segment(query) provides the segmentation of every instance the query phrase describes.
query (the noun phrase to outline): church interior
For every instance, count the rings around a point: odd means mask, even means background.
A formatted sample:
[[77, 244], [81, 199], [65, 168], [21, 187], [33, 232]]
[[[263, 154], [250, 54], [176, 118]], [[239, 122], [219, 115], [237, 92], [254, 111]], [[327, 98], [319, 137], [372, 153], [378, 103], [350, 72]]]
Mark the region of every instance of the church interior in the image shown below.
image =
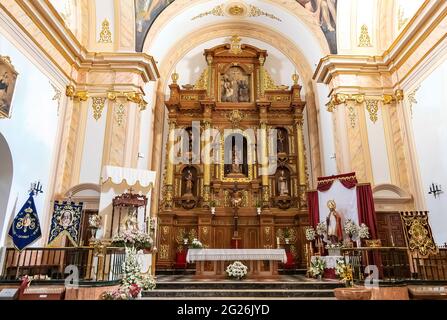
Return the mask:
[[447, 299], [447, 197], [443, 189], [447, 184], [447, 128], [442, 119], [447, 119], [447, 3], [443, 0], [37, 0], [2, 0], [0, 4], [0, 299], [37, 300], [67, 300], [248, 299], [397, 300]]

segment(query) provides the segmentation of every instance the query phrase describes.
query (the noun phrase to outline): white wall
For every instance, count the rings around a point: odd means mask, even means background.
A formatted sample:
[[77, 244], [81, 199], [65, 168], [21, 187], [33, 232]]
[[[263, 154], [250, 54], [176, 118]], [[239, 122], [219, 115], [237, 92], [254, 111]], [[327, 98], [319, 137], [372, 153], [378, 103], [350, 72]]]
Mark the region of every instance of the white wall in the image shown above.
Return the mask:
[[[36, 205], [41, 223], [47, 221], [48, 208], [44, 208], [45, 199], [49, 196], [48, 190], [50, 173], [55, 145], [55, 140], [58, 123], [57, 108], [57, 102], [51, 100], [55, 93], [47, 78], [16, 48], [0, 34], [0, 54], [9, 56], [18, 73], [12, 107], [12, 118], [0, 120], [0, 132], [5, 138], [11, 150], [14, 168], [12, 185], [7, 207], [6, 215], [3, 228], [0, 232], [0, 245], [4, 242], [9, 226], [10, 217], [16, 214], [27, 198], [30, 183], [35, 181], [40, 180], [43, 186], [44, 192], [36, 198]], [[13, 208], [17, 201], [17, 208]]]
[[103, 153], [102, 152], [104, 144], [107, 113], [107, 109], [109, 104], [106, 100], [101, 118], [95, 120], [93, 115], [92, 100], [89, 98], [87, 105], [88, 109], [86, 123], [86, 128], [83, 147], [79, 181], [80, 184], [85, 183], [92, 183], [96, 184], [100, 183], [102, 157]]
[[2, 230], [4, 224], [8, 202], [12, 184], [13, 173], [12, 158], [11, 152], [9, 148], [8, 144], [6, 140], [0, 132], [0, 230]]
[[413, 105], [413, 112], [412, 123], [417, 155], [419, 162], [420, 173], [427, 209], [430, 213], [429, 218], [436, 242], [442, 244], [447, 241], [447, 192], [435, 199], [433, 195], [429, 195], [429, 186], [433, 183], [440, 185], [445, 190], [447, 186], [447, 128], [446, 124], [447, 116], [447, 59], [442, 65], [434, 70], [421, 84], [421, 86], [416, 95], [416, 99], [418, 103]]
[[366, 112], [366, 122], [369, 148], [371, 157], [371, 163], [373, 175], [373, 181], [370, 182], [374, 185], [384, 184], [387, 183], [391, 183], [390, 167], [388, 159], [388, 153], [386, 143], [384, 127], [382, 115], [382, 109], [389, 106], [383, 106], [381, 102], [377, 113], [378, 119], [374, 124], [369, 118], [368, 112]]

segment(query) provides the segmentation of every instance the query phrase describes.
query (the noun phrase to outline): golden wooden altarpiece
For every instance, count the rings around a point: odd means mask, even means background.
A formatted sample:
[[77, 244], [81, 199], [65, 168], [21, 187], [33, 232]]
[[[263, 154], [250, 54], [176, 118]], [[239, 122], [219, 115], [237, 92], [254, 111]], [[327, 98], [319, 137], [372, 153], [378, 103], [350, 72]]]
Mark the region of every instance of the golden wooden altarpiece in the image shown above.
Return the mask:
[[[305, 266], [303, 247], [305, 242], [304, 228], [308, 225], [306, 194], [308, 184], [303, 129], [305, 103], [301, 98], [297, 74], [292, 75], [293, 83], [292, 87], [275, 85], [264, 66], [268, 52], [246, 44], [240, 44], [240, 38], [234, 36], [230, 44], [221, 45], [204, 51], [204, 56], [207, 62], [207, 67], [196, 84], [179, 86], [177, 73], [173, 73], [169, 100], [165, 102], [168, 110], [169, 127], [162, 194], [159, 210], [158, 251], [157, 268], [169, 268], [174, 264], [177, 252], [185, 247], [184, 238], [198, 238], [207, 248], [272, 248], [287, 246], [296, 259], [297, 267]], [[173, 147], [180, 139], [187, 139], [187, 143], [179, 143], [188, 156], [180, 164], [169, 159], [178, 153]], [[239, 136], [243, 142], [243, 150], [239, 151], [241, 156], [237, 163], [235, 154], [226, 150], [235, 147], [233, 137]], [[272, 147], [259, 141], [268, 141], [269, 132], [275, 132], [277, 160], [271, 160]], [[276, 164], [277, 170], [265, 174], [260, 170], [268, 160]], [[200, 139], [200, 152], [191, 147], [193, 139]], [[189, 133], [179, 138], [175, 134], [176, 129], [184, 129]], [[202, 150], [209, 141], [214, 148], [209, 152]], [[223, 163], [228, 153], [232, 156], [228, 164]], [[200, 124], [193, 130], [192, 121]], [[204, 131], [211, 128], [215, 130], [209, 134]], [[234, 199], [239, 198], [236, 209]], [[284, 243], [287, 236], [289, 244]]]

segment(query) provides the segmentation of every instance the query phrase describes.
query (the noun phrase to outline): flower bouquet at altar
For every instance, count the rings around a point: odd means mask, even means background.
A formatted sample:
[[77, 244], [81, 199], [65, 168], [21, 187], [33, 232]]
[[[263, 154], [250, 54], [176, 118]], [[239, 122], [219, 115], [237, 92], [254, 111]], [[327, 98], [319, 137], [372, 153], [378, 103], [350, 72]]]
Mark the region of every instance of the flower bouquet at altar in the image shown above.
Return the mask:
[[191, 243], [190, 245], [190, 249], [202, 249], [203, 247], [203, 245], [198, 239], [194, 238]]
[[119, 233], [113, 237], [111, 245], [117, 247], [132, 247], [137, 250], [150, 250], [153, 244], [153, 240], [151, 236], [144, 232], [137, 229], [129, 229]]
[[227, 266], [226, 271], [228, 277], [233, 278], [239, 280], [243, 279], [248, 273], [248, 267], [243, 264], [242, 262], [238, 261], [237, 261]]
[[335, 269], [335, 274], [338, 276], [342, 283], [344, 283], [346, 287], [352, 287], [353, 285], [353, 273], [352, 266], [350, 263], [346, 263], [345, 259], [341, 258], [342, 259], [337, 259]]
[[326, 263], [324, 259], [318, 256], [317, 255], [313, 261], [311, 261], [311, 265], [308, 271], [308, 274], [312, 277], [316, 278], [320, 278], [323, 276], [325, 267], [326, 267]]
[[120, 287], [113, 291], [104, 292], [101, 296], [101, 300], [133, 300], [141, 297], [142, 290], [154, 290], [156, 286], [156, 282], [153, 276], [142, 274], [140, 264], [138, 260], [138, 254], [135, 248], [126, 247], [126, 256], [122, 266], [123, 272], [123, 278]]

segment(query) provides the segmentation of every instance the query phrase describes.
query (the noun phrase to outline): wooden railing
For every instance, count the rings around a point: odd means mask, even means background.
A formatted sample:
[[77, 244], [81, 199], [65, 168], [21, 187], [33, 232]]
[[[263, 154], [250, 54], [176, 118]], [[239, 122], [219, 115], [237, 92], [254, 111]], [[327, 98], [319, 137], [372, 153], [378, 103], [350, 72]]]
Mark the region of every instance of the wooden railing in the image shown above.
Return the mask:
[[91, 247], [80, 247], [76, 248], [29, 248], [21, 252], [11, 248], [6, 249], [2, 273], [0, 280], [7, 281], [13, 281], [18, 280], [27, 275], [37, 280], [54, 281], [65, 281], [69, 276], [71, 280], [76, 276], [80, 283], [87, 282], [118, 282], [122, 277], [122, 267], [125, 257], [125, 252], [124, 248], [101, 248], [101, 250]]
[[430, 255], [423, 257], [411, 252], [405, 247], [383, 247], [371, 248], [356, 248], [342, 249], [343, 255], [349, 257], [351, 263], [353, 267], [353, 273], [355, 281], [364, 281], [365, 277], [374, 270], [370, 267], [368, 274], [365, 273], [367, 266], [375, 266], [379, 280], [383, 282], [418, 281], [447, 281], [447, 248], [439, 248], [439, 253]]

